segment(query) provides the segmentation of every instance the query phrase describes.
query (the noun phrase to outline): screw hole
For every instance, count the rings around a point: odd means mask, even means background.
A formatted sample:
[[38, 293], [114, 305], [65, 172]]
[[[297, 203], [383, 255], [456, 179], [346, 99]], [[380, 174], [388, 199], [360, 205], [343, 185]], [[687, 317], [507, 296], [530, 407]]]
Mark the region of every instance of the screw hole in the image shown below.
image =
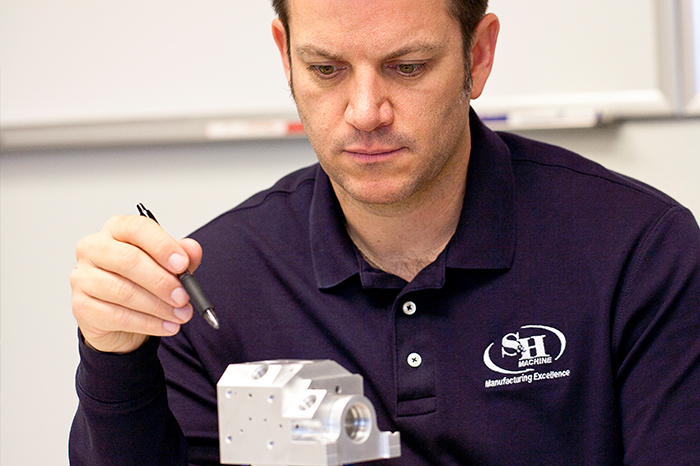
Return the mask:
[[256, 367], [256, 368], [252, 374], [252, 378], [256, 380], [260, 379], [261, 378], [266, 374], [268, 370], [268, 366], [263, 364]]
[[317, 399], [316, 395], [312, 394], [304, 398], [299, 406], [300, 411], [301, 410], [305, 410], [309, 408], [314, 405]]

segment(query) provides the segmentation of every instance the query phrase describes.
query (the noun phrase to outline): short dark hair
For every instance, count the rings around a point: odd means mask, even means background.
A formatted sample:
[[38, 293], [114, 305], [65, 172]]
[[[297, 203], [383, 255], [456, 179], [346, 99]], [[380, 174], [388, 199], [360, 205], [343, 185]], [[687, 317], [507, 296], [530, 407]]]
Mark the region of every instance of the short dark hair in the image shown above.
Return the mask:
[[[459, 21], [462, 35], [463, 45], [463, 52], [466, 60], [469, 56], [472, 38], [475, 28], [486, 12], [488, 5], [488, 0], [446, 0], [449, 4], [449, 12]], [[287, 43], [289, 44], [290, 35], [289, 30], [289, 17], [287, 5], [287, 0], [272, 0], [272, 5], [286, 32]]]

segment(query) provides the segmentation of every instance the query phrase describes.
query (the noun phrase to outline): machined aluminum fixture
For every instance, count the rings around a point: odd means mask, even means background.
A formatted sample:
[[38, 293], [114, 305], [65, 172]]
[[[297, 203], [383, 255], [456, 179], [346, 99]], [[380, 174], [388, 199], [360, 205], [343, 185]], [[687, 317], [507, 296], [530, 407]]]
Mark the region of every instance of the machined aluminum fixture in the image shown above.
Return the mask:
[[379, 431], [376, 421], [376, 413], [372, 404], [363, 394], [363, 380], [360, 375], [352, 374], [332, 360], [280, 360], [245, 363], [229, 365], [217, 385], [220, 449], [221, 463], [227, 464], [276, 465], [338, 465], [400, 456], [400, 433]]

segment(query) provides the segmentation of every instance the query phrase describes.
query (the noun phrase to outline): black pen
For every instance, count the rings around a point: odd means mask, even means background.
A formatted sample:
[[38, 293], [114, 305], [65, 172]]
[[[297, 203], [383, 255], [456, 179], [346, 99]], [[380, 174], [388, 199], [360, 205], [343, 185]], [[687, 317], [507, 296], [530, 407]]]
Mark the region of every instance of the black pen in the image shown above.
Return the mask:
[[[219, 328], [219, 322], [212, 305], [205, 295], [199, 284], [190, 272], [187, 270], [177, 276], [187, 292], [194, 307], [210, 326], [218, 330]], [[139, 214], [149, 218], [158, 223], [156, 217], [140, 202], [137, 206]]]

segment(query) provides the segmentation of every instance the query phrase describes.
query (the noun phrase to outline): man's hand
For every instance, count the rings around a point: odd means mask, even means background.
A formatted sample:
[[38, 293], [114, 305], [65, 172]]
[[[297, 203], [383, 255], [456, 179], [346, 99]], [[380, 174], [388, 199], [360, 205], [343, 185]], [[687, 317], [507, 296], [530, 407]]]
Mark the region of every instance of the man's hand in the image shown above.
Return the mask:
[[181, 324], [189, 321], [193, 314], [188, 295], [175, 275], [187, 270], [194, 271], [201, 261], [202, 251], [198, 243], [191, 239], [176, 240], [170, 236], [155, 222], [145, 217], [133, 215], [115, 217], [109, 220], [100, 232], [83, 238], [78, 244], [76, 250], [77, 264], [71, 275], [73, 313], [88, 345], [99, 351], [125, 353], [138, 349], [150, 336], [169, 336], [178, 333]]

